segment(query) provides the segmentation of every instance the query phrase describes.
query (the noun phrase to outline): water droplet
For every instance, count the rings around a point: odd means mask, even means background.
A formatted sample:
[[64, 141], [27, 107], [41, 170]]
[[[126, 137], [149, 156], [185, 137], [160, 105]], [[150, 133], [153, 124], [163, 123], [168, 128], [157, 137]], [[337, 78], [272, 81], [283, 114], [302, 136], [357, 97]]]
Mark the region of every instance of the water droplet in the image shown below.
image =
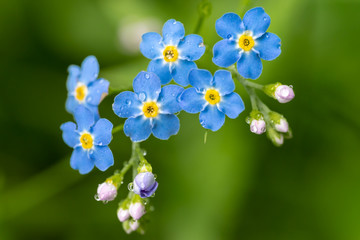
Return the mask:
[[289, 85], [290, 88], [293, 88], [293, 85]]
[[133, 183], [132, 182], [128, 184], [128, 189], [129, 191], [133, 191]]
[[96, 201], [100, 201], [100, 198], [98, 194], [94, 194], [96, 195], [94, 197]]
[[203, 88], [198, 89], [201, 91], [199, 92], [205, 92], [205, 89]]
[[108, 202], [108, 200], [106, 200], [102, 202], [104, 203], [102, 204], [107, 204]]
[[152, 174], [154, 175], [154, 179], [158, 178], [157, 177], [157, 175], [156, 174]]
[[267, 21], [267, 17], [264, 17], [263, 20], [266, 21]]
[[249, 117], [247, 117], [245, 121], [246, 121], [247, 124], [250, 124], [251, 122], [251, 118]]
[[173, 24], [177, 24], [176, 20], [175, 22], [174, 20]]
[[147, 198], [145, 199], [144, 200], [144, 205], [146, 205], [151, 201]]
[[233, 35], [229, 34], [227, 35], [227, 39], [229, 39], [233, 37], [231, 36]]
[[146, 97], [146, 94], [143, 92], [141, 92], [141, 94], [140, 92], [138, 96], [140, 101], [145, 101]]
[[89, 154], [93, 154], [94, 152], [95, 151], [91, 149], [89, 152]]
[[150, 77], [150, 76], [147, 72], [145, 75], [146, 80], [147, 79], [151, 78]]
[[100, 141], [98, 145], [101, 146], [104, 144], [101, 142]]
[[124, 102], [128, 105], [132, 104], [131, 103], [131, 100], [128, 99]]
[[143, 156], [146, 156], [147, 154], [146, 150], [143, 151]]
[[204, 43], [202, 42], [197, 46], [200, 47], [205, 47]]
[[266, 38], [269, 38], [269, 34], [266, 33], [265, 37], [266, 35]]
[[121, 186], [124, 182], [122, 181], [120, 182]]

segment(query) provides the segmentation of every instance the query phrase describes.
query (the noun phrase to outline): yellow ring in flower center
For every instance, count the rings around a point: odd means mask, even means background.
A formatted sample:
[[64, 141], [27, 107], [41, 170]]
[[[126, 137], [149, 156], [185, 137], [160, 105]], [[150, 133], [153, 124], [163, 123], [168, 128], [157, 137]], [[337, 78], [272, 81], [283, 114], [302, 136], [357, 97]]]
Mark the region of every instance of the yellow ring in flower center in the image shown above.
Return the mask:
[[145, 117], [150, 118], [156, 117], [157, 116], [159, 111], [159, 107], [157, 106], [156, 102], [148, 102], [144, 103], [142, 110], [145, 116]]
[[87, 88], [86, 86], [82, 84], [83, 85], [78, 85], [80, 86], [76, 87], [75, 92], [75, 96], [76, 100], [80, 101], [80, 102], [84, 100], [87, 94]]
[[168, 46], [164, 49], [163, 53], [164, 59], [166, 62], [173, 62], [177, 60], [178, 58], [178, 51], [176, 47], [174, 46]]
[[245, 51], [249, 51], [254, 47], [255, 43], [254, 39], [251, 36], [244, 34], [240, 36], [239, 41], [239, 47], [241, 48]]
[[86, 149], [91, 149], [93, 146], [93, 139], [91, 135], [92, 134], [86, 133], [85, 133], [81, 135], [80, 140], [81, 143], [83, 148]]
[[221, 98], [219, 92], [217, 90], [213, 89], [210, 89], [206, 91], [205, 96], [205, 100], [209, 102], [210, 104], [214, 105], [220, 102]]

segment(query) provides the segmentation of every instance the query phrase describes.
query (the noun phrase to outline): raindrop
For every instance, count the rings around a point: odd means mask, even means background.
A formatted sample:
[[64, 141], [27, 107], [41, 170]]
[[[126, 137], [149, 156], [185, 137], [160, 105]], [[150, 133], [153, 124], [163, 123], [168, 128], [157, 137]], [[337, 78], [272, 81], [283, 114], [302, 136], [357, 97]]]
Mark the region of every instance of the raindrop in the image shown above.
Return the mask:
[[131, 103], [131, 100], [128, 99], [124, 102], [128, 105], [132, 104]]
[[198, 89], [201, 91], [199, 92], [205, 92], [205, 89], [203, 88]]
[[178, 22], [174, 21], [173, 24], [176, 24]]
[[102, 202], [104, 203], [102, 204], [107, 204], [108, 202], [108, 200], [106, 200]]
[[146, 150], [143, 151], [143, 156], [146, 156], [147, 154]]
[[101, 146], [104, 144], [101, 142], [100, 141], [98, 145]]
[[246, 118], [246, 123], [249, 124], [251, 123], [251, 118], [249, 117]]
[[267, 17], [264, 17], [263, 20], [266, 21], [267, 21]]
[[155, 197], [155, 193], [154, 193], [149, 197]]
[[133, 183], [132, 182], [128, 184], [128, 189], [129, 191], [133, 191]]
[[120, 184], [122, 185], [124, 182], [122, 180]]
[[204, 43], [202, 42], [197, 46], [200, 47], [205, 47]]
[[139, 95], [139, 100], [144, 101], [145, 101], [146, 97], [146, 94], [143, 92], [139, 93], [138, 97]]
[[157, 176], [156, 174], [152, 174], [154, 175], [154, 179], [156, 180]]
[[145, 75], [146, 80], [147, 79], [151, 78], [150, 77], [150, 76], [147, 72]]
[[144, 204], [147, 205], [148, 204], [150, 200], [147, 198], [145, 199], [144, 200]]
[[291, 88], [293, 88], [293, 85], [288, 86]]
[[227, 39], [229, 39], [233, 36], [230, 34], [229, 34], [227, 35]]
[[96, 195], [94, 197], [96, 201], [100, 201], [100, 198], [98, 194], [94, 194]]
[[269, 38], [269, 34], [264, 35], [267, 37], [265, 38]]

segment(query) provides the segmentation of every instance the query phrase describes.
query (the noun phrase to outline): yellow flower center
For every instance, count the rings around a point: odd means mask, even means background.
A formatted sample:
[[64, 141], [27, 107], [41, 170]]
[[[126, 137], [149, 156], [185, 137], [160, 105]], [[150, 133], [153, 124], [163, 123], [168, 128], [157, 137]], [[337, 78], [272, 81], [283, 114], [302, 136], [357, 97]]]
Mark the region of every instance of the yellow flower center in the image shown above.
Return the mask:
[[145, 104], [144, 102], [143, 108], [144, 109], [142, 109], [145, 116], [145, 117], [150, 118], [156, 117], [157, 116], [159, 111], [159, 107], [157, 106], [156, 102], [146, 102]]
[[249, 51], [254, 47], [255, 43], [254, 39], [250, 36], [245, 33], [246, 34], [241, 35], [239, 39], [239, 47], [243, 49], [245, 51]]
[[208, 89], [205, 95], [205, 99], [211, 104], [214, 105], [220, 102], [221, 98], [220, 95], [218, 91], [213, 89], [209, 89], [209, 91]]
[[86, 133], [85, 133], [81, 135], [80, 140], [81, 143], [83, 148], [86, 149], [91, 149], [93, 146], [93, 139], [91, 135], [92, 134]]
[[164, 59], [166, 62], [173, 62], [177, 60], [178, 58], [178, 51], [176, 47], [174, 46], [168, 46], [164, 49], [163, 53]]
[[88, 91], [86, 86], [82, 84], [83, 85], [78, 85], [80, 86], [76, 87], [75, 92], [75, 98], [79, 101], [81, 102], [82, 100], [83, 102], [87, 94], [87, 90]]

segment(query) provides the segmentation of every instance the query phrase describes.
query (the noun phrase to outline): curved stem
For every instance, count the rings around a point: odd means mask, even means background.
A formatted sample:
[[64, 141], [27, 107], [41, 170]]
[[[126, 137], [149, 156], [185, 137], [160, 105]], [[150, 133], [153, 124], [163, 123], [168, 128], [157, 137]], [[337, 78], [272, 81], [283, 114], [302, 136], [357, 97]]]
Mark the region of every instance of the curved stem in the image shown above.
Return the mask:
[[122, 130], [124, 126], [124, 124], [121, 124], [116, 127], [114, 129], [113, 127], [112, 134], [114, 134]]

